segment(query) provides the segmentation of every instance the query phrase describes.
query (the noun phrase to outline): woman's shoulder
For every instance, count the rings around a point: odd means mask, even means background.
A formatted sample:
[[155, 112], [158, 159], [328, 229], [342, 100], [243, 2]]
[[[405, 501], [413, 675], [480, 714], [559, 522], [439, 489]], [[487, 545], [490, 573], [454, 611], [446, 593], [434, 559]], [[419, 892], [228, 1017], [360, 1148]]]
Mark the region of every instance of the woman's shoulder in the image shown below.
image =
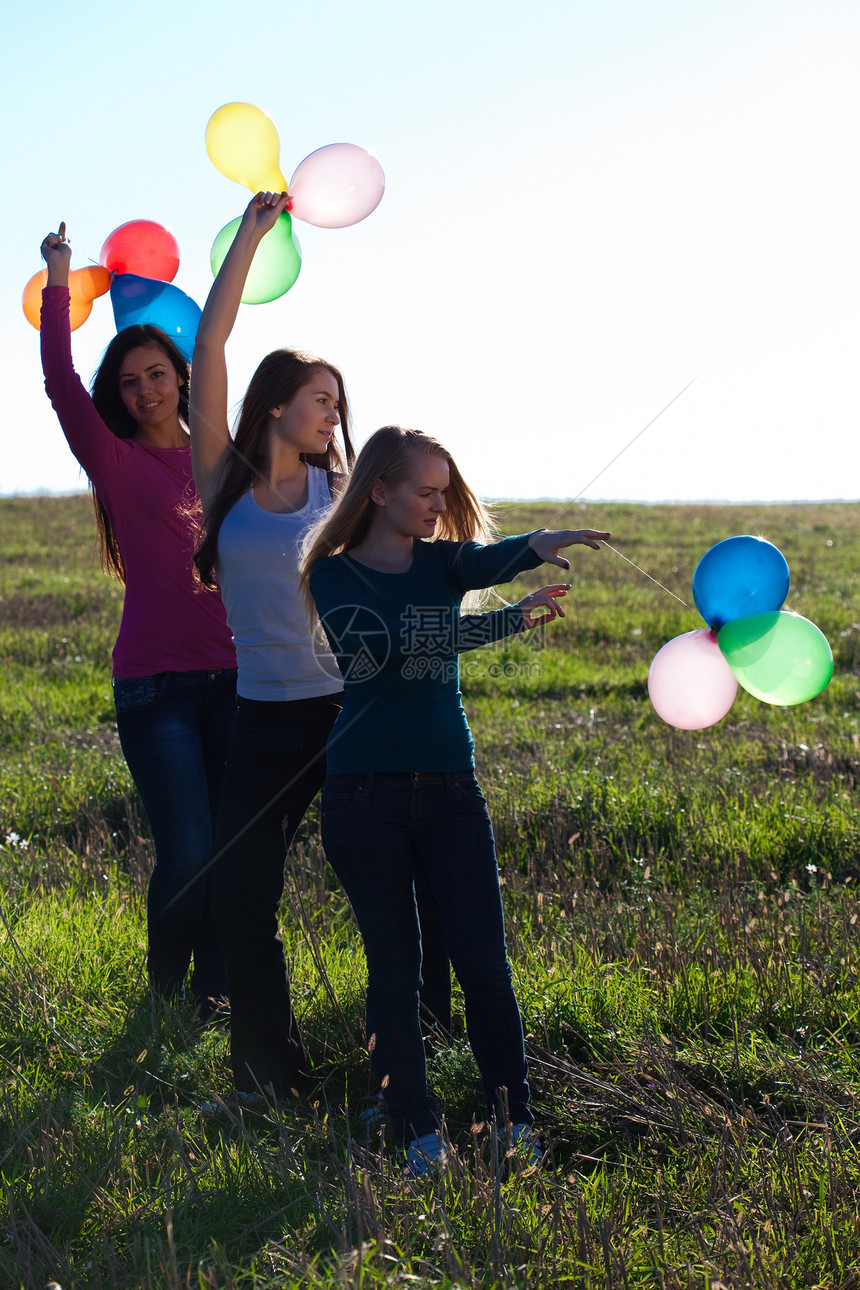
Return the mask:
[[309, 582], [311, 586], [325, 582], [335, 581], [349, 575], [349, 564], [344, 554], [340, 553], [330, 556], [326, 556], [318, 560], [311, 569], [309, 575]]
[[464, 548], [472, 544], [446, 539], [437, 539], [432, 541], [416, 541], [415, 546], [416, 554], [424, 561], [445, 567], [451, 567], [460, 556]]
[[324, 492], [327, 497], [333, 501], [337, 499], [346, 486], [348, 478], [345, 474], [306, 462], [309, 477], [314, 483], [317, 492]]

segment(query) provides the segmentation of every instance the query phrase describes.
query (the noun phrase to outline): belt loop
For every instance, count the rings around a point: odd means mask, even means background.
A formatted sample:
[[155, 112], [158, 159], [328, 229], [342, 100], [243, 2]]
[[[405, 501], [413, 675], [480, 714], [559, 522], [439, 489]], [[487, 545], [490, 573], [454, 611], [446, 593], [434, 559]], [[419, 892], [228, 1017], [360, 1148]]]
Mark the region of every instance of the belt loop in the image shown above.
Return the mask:
[[369, 770], [366, 774], [364, 784], [365, 791], [369, 794], [372, 789], [374, 777], [374, 772]]

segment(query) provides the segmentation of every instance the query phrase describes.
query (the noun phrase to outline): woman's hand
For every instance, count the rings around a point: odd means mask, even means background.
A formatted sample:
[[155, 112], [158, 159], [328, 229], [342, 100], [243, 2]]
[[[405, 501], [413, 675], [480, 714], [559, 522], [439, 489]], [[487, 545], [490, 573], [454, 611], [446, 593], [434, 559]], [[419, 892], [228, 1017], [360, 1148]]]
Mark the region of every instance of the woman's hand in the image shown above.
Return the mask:
[[256, 239], [260, 239], [273, 228], [281, 213], [285, 210], [290, 198], [288, 192], [257, 192], [248, 205], [242, 218], [242, 228], [253, 234]]
[[580, 530], [543, 530], [533, 535], [529, 541], [529, 547], [542, 561], [566, 569], [570, 569], [570, 561], [557, 553], [562, 548], [577, 544], [585, 545], [599, 551], [599, 542], [609, 540], [612, 532], [587, 529]]
[[66, 238], [66, 228], [65, 223], [61, 222], [57, 233], [49, 233], [41, 243], [41, 253], [48, 267], [48, 285], [55, 285], [68, 286], [69, 265], [71, 257], [71, 248]]
[[[570, 584], [554, 584], [543, 587], [528, 595], [517, 604], [522, 611], [526, 629], [531, 629], [540, 623], [552, 621], [555, 617], [564, 618], [564, 611], [558, 602], [559, 598], [564, 597], [570, 588]], [[542, 607], [548, 611], [535, 615], [534, 611]]]

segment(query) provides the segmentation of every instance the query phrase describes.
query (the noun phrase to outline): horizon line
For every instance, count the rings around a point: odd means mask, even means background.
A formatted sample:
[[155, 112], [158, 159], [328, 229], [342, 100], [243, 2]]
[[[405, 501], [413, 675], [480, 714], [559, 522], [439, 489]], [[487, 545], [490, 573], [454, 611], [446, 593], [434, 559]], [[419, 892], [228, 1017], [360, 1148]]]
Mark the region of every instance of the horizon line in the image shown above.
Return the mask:
[[[803, 505], [856, 504], [860, 499], [856, 497], [798, 498], [721, 498], [707, 497], [677, 498], [595, 497], [531, 496], [487, 495], [483, 499], [491, 503], [532, 503], [600, 505], [609, 504], [620, 504], [649, 506], [670, 505], [723, 505], [727, 506], [746, 505]], [[0, 501], [22, 499], [75, 497], [88, 495], [90, 489], [59, 490], [43, 489], [0, 492]]]

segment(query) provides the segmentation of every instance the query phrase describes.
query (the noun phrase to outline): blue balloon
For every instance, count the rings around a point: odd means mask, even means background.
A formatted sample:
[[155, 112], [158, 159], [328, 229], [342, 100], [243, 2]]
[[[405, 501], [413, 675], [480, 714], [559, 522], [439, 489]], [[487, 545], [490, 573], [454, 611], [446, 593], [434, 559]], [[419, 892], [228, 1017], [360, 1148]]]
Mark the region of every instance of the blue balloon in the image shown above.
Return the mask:
[[694, 573], [692, 587], [695, 604], [706, 623], [717, 631], [726, 623], [740, 617], [779, 610], [785, 601], [789, 586], [789, 571], [784, 555], [771, 543], [755, 536], [734, 536], [719, 542], [702, 557]]
[[110, 292], [117, 331], [133, 325], [148, 323], [159, 327], [174, 341], [186, 359], [191, 362], [197, 329], [202, 312], [194, 300], [170, 283], [129, 273], [114, 274]]

